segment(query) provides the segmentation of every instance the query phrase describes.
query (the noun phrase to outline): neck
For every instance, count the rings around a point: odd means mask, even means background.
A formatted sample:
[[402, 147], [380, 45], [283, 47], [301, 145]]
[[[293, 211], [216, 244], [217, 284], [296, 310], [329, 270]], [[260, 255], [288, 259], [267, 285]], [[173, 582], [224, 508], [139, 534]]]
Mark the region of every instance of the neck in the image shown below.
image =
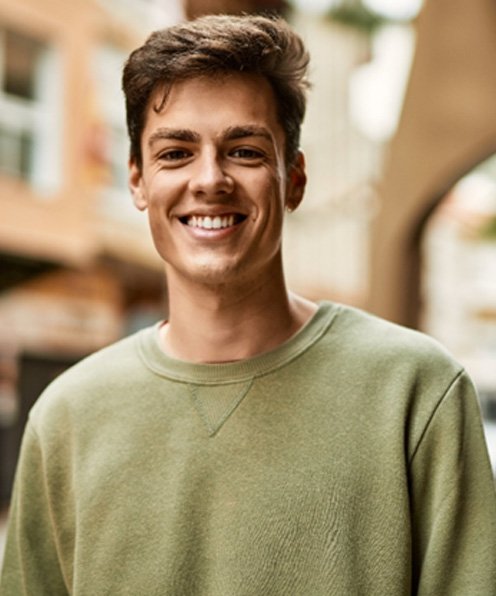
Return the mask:
[[311, 317], [317, 308], [315, 304], [288, 292], [281, 272], [279, 279], [271, 278], [270, 283], [263, 282], [235, 288], [203, 286], [191, 288], [192, 284], [185, 280], [169, 279], [169, 321], [162, 328], [161, 336], [162, 348], [167, 354], [178, 359], [201, 363], [226, 362], [244, 359], [272, 350], [295, 334]]

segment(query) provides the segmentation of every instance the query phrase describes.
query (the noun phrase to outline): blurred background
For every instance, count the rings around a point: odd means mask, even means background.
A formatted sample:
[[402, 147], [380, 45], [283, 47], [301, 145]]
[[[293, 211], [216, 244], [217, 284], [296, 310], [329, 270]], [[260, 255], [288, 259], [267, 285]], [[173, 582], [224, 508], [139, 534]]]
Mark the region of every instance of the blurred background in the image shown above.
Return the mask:
[[288, 281], [293, 289], [312, 299], [329, 299], [361, 307], [393, 321], [426, 331], [441, 341], [470, 371], [479, 389], [488, 442], [496, 471], [496, 130], [496, 4], [490, 0], [183, 0], [3, 0], [0, 6], [0, 507], [7, 508], [18, 450], [27, 412], [40, 392], [54, 376], [85, 355], [166, 315], [166, 281], [151, 243], [145, 216], [133, 208], [126, 184], [127, 141], [120, 78], [125, 56], [153, 30], [205, 13], [269, 12], [282, 14], [304, 38], [312, 54], [312, 88], [302, 142], [308, 163], [309, 185], [304, 205], [287, 219], [284, 243]]

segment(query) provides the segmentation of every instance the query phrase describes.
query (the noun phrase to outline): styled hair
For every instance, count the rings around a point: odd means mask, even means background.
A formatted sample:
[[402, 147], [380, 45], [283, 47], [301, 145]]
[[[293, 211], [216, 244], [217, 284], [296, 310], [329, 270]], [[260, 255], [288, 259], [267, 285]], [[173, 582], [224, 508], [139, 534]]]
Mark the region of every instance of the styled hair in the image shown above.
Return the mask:
[[288, 165], [294, 160], [299, 147], [301, 126], [306, 109], [307, 71], [309, 56], [301, 39], [282, 18], [273, 18], [262, 16], [238, 16], [217, 15], [206, 16], [152, 33], [143, 45], [131, 53], [124, 67], [122, 83], [126, 101], [127, 126], [130, 139], [130, 156], [140, 168], [142, 164], [141, 139], [151, 95], [156, 89], [164, 88], [164, 101], [155, 110], [160, 112], [170, 87], [175, 82], [203, 76], [217, 76], [236, 72], [262, 75], [269, 83], [274, 93], [278, 118], [285, 133], [285, 155]]

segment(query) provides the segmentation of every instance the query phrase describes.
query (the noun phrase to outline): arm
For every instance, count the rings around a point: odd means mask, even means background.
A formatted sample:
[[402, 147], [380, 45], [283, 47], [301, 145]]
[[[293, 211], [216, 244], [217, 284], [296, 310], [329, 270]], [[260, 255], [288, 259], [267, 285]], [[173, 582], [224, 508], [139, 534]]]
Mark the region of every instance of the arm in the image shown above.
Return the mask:
[[454, 381], [433, 413], [422, 435], [411, 460], [410, 473], [412, 511], [413, 593], [422, 596], [442, 594], [446, 596], [496, 596], [496, 493], [483, 434], [477, 397], [471, 381], [463, 372]]
[[18, 466], [9, 516], [8, 532], [2, 573], [0, 581], [0, 591], [3, 596], [60, 596], [68, 594], [61, 567], [57, 541], [50, 504], [47, 494], [47, 484], [45, 476], [45, 463], [37, 436], [28, 423], [24, 436]]

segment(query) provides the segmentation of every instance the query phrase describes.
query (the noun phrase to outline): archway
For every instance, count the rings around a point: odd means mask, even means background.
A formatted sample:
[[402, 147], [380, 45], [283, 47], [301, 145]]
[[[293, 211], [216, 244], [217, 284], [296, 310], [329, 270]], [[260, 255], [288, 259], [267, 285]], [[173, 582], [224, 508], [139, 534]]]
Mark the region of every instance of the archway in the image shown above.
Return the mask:
[[427, 0], [417, 22], [417, 46], [398, 130], [390, 145], [379, 189], [381, 208], [372, 231], [369, 309], [386, 318], [414, 327], [419, 325], [420, 293], [420, 237], [425, 223], [438, 202], [468, 169], [494, 152], [496, 145], [496, 74], [492, 58], [496, 49], [496, 36], [492, 25], [496, 20], [496, 6], [491, 0], [476, 0], [469, 2], [453, 0], [448, 4]]
[[420, 285], [421, 307], [419, 319], [421, 329], [440, 340], [466, 368], [474, 380], [480, 396], [488, 442], [493, 462], [496, 470], [496, 153], [463, 176], [440, 201], [424, 226], [420, 245], [421, 255]]

